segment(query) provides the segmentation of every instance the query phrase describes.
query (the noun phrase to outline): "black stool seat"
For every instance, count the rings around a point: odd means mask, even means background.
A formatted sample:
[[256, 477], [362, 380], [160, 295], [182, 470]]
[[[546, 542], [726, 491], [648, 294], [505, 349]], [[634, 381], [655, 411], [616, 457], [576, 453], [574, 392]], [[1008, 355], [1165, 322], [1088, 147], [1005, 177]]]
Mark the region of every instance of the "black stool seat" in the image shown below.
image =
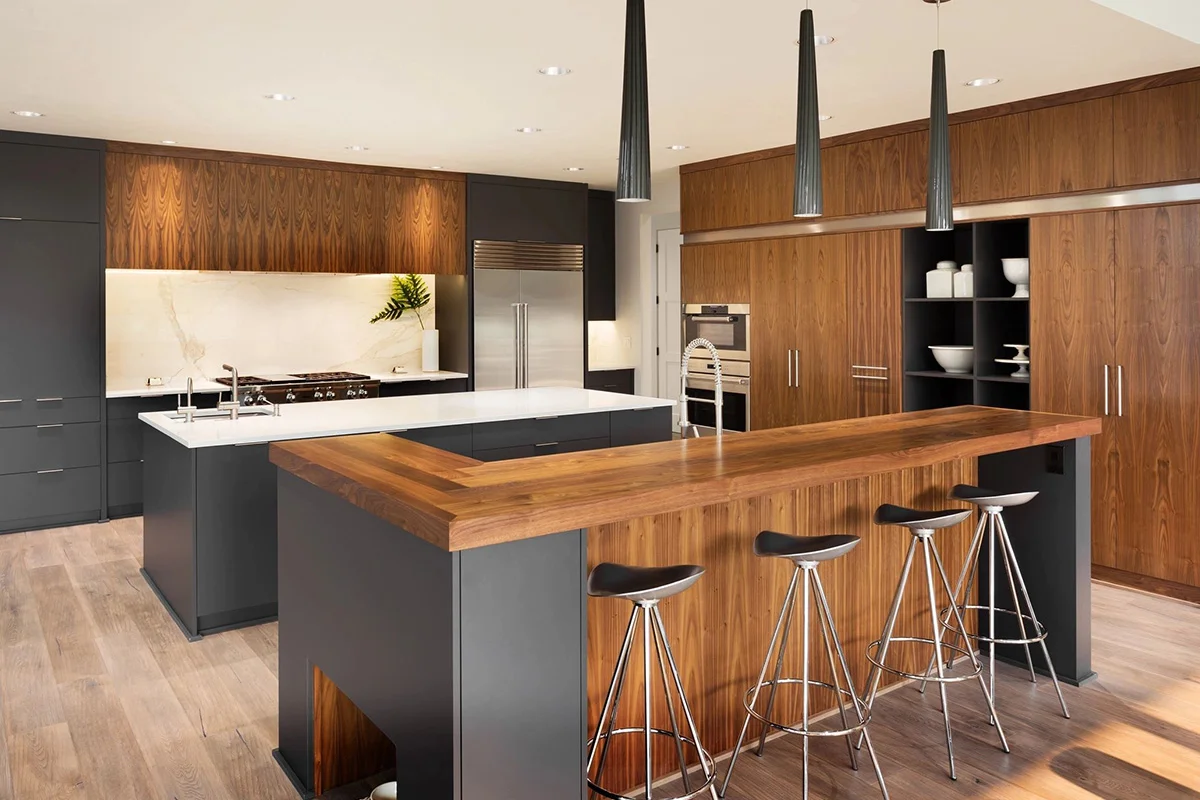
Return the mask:
[[770, 531], [763, 531], [755, 538], [753, 548], [756, 556], [788, 558], [796, 561], [819, 562], [835, 559], [853, 550], [860, 541], [859, 537], [850, 535], [796, 536]]
[[971, 516], [972, 512], [968, 510], [951, 509], [945, 510], [918, 510], [890, 504], [883, 504], [876, 509], [873, 520], [878, 524], [903, 526], [915, 530], [935, 530], [950, 527], [959, 523]]
[[950, 491], [949, 498], [969, 502], [978, 506], [1009, 507], [1022, 505], [1027, 503], [1037, 496], [1038, 492], [1032, 491], [1004, 493], [969, 485], [961, 484], [956, 486]]
[[625, 598], [635, 602], [660, 600], [682, 592], [694, 584], [705, 571], [703, 567], [694, 565], [681, 565], [661, 567], [647, 567], [627, 566], [606, 562], [596, 566], [588, 576], [587, 591], [590, 596]]

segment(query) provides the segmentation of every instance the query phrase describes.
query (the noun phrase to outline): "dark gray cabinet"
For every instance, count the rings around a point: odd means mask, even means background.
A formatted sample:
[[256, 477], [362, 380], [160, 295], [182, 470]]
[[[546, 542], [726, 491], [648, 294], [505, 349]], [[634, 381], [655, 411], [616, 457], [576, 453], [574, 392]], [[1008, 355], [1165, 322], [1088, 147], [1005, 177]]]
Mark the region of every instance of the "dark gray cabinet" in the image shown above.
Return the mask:
[[[117, 398], [107, 400], [107, 489], [108, 517], [113, 518], [142, 515], [143, 447], [145, 424], [138, 419], [139, 413], [172, 410], [179, 404], [175, 395], [170, 396]], [[213, 407], [217, 395], [194, 395], [194, 401], [198, 407]]]
[[610, 416], [610, 426], [611, 430], [610, 443], [613, 447], [672, 440], [673, 436], [671, 407], [663, 407], [614, 412]]
[[588, 226], [585, 253], [585, 298], [586, 318], [590, 321], [612, 321], [616, 319], [616, 258], [615, 235], [615, 195], [611, 192], [599, 190], [588, 190]]
[[380, 384], [380, 396], [385, 397], [457, 393], [468, 391], [467, 378], [457, 379], [453, 378], [433, 379], [429, 379], [384, 383]]
[[472, 425], [460, 425], [443, 427], [415, 429], [410, 431], [401, 431], [393, 433], [398, 437], [423, 444], [460, 455], [470, 457], [473, 452]]
[[102, 217], [103, 143], [0, 131], [0, 532], [99, 520], [103, 510], [103, 295]]
[[593, 390], [604, 391], [634, 395], [635, 378], [633, 369], [617, 369], [611, 370], [588, 371], [585, 376], [585, 388]]
[[546, 181], [485, 175], [468, 175], [467, 218], [468, 240], [528, 241], [573, 244], [586, 244], [588, 232], [588, 192], [586, 184], [579, 183]]
[[33, 220], [100, 223], [102, 215], [102, 185], [101, 174], [103, 154], [98, 150], [0, 141], [0, 216]]

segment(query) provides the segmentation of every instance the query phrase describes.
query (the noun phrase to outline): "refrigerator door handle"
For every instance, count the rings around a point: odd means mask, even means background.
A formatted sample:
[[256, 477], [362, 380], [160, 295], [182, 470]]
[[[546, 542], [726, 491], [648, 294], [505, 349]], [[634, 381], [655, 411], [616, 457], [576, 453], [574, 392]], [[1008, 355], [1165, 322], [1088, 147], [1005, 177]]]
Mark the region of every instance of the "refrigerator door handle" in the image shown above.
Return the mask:
[[521, 349], [520, 358], [522, 366], [521, 384], [521, 388], [528, 388], [529, 382], [529, 328], [528, 323], [529, 303], [521, 303]]

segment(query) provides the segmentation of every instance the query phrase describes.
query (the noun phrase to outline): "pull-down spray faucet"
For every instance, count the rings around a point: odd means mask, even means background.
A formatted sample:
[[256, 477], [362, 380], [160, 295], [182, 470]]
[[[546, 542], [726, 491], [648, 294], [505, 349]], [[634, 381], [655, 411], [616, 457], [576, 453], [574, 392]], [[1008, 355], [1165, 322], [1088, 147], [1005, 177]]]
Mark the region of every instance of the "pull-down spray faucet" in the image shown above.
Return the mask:
[[721, 436], [723, 431], [722, 412], [723, 404], [721, 364], [717, 349], [708, 339], [696, 338], [687, 344], [683, 351], [681, 361], [681, 373], [680, 418], [679, 425], [680, 433], [683, 438], [700, 436], [699, 427], [689, 423], [687, 413], [689, 398], [687, 394], [688, 362], [695, 349], [703, 347], [709, 351], [714, 365], [713, 377], [715, 398], [711, 400], [699, 398], [691, 398], [697, 402], [713, 403], [715, 407], [715, 420], [716, 436]]

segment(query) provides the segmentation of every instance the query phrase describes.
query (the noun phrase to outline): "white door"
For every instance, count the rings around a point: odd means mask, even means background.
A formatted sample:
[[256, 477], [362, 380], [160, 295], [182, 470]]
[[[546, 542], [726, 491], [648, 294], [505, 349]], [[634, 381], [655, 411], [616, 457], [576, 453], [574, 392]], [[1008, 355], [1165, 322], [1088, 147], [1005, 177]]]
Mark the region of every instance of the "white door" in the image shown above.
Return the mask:
[[678, 399], [681, 387], [680, 365], [682, 353], [681, 331], [682, 319], [680, 266], [680, 250], [683, 239], [679, 228], [657, 231], [656, 246], [657, 256], [656, 265], [657, 318], [657, 397]]

